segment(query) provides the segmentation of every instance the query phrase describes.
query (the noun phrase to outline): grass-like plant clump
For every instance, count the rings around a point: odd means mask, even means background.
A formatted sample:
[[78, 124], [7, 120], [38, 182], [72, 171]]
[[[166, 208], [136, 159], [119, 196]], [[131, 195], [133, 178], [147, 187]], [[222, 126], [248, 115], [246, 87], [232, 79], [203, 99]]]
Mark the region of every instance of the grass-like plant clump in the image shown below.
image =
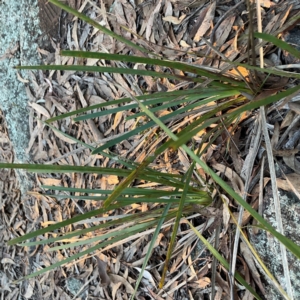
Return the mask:
[[[152, 241], [146, 255], [140, 276], [136, 284], [136, 292], [161, 229], [171, 225], [172, 230], [160, 285], [162, 289], [176, 240], [178, 229], [181, 222], [186, 223], [223, 266], [229, 271], [230, 265], [193, 225], [189, 218], [197, 209], [200, 214], [202, 209], [213, 204], [220, 190], [224, 192], [246, 210], [257, 221], [258, 227], [271, 233], [281, 243], [298, 258], [300, 258], [300, 247], [277, 231], [267, 222], [245, 201], [244, 196], [236, 192], [215, 172], [210, 168], [202, 158], [203, 154], [224, 131], [230, 128], [229, 134], [233, 134], [244, 113], [252, 111], [260, 107], [269, 105], [300, 90], [300, 86], [274, 93], [270, 92], [263, 94], [263, 82], [258, 83], [242, 77], [238, 78], [225, 74], [219, 74], [197, 66], [169, 60], [134, 43], [100, 25], [94, 20], [56, 0], [49, 1], [83, 20], [109, 36], [144, 54], [145, 56], [122, 55], [83, 51], [62, 51], [60, 55], [79, 58], [83, 61], [90, 58], [109, 61], [146, 64], [147, 70], [142, 70], [129, 68], [107, 67], [79, 65], [49, 65], [16, 67], [22, 69], [117, 73], [158, 78], [166, 78], [177, 82], [182, 81], [190, 83], [189, 88], [176, 91], [151, 93], [137, 96], [124, 89], [125, 98], [115, 100], [86, 107], [48, 119], [44, 124], [59, 132], [52, 123], [71, 117], [74, 122], [84, 122], [88, 120], [122, 112], [135, 111], [129, 118], [145, 120], [134, 129], [101, 145], [89, 145], [63, 132], [61, 134], [91, 150], [93, 154], [100, 154], [119, 163], [119, 168], [58, 165], [20, 164], [0, 164], [0, 168], [25, 169], [31, 172], [56, 173], [91, 173], [103, 175], [114, 175], [122, 179], [119, 185], [113, 190], [100, 190], [42, 186], [43, 189], [86, 194], [82, 196], [66, 196], [86, 201], [93, 200], [102, 201], [102, 207], [49, 226], [15, 238], [9, 241], [9, 245], [33, 246], [49, 244], [54, 246], [49, 249], [53, 251], [79, 246], [90, 245], [85, 250], [26, 276], [24, 280], [41, 274], [110, 245], [123, 241], [136, 234], [146, 232], [152, 235]], [[114, 146], [136, 135], [151, 131], [154, 127], [160, 129], [156, 131], [161, 142], [139, 163], [118, 157], [112, 150]], [[128, 215], [79, 230], [70, 231], [64, 234], [56, 230], [114, 210], [120, 210], [137, 203], [147, 203], [150, 210], [132, 215]], [[154, 170], [151, 166], [154, 161], [170, 149], [175, 152], [182, 151], [191, 163], [185, 174], [175, 174]], [[291, 75], [277, 69], [268, 68], [264, 69], [250, 65], [227, 61], [233, 68], [238, 67], [247, 69], [254, 77], [257, 72], [266, 74], [265, 78], [274, 75], [286, 77]], [[287, 50], [300, 57], [299, 53], [285, 43], [268, 34], [255, 34], [256, 37]], [[159, 183], [165, 187], [163, 190], [136, 187], [132, 184], [137, 180], [149, 183]], [[259, 300], [259, 295], [237, 271], [233, 276]], [[173, 120], [181, 120], [189, 115], [190, 121], [179, 129], [171, 126]], [[201, 147], [194, 148], [195, 138], [200, 131], [206, 132], [202, 135]], [[101, 229], [105, 230], [106, 234], [96, 235], [91, 238], [85, 238], [86, 234]], [[247, 242], [264, 269], [267, 270], [251, 245]], [[44, 240], [43, 235], [54, 231], [58, 233]], [[58, 192], [54, 197], [62, 200], [65, 196]], [[180, 70], [182, 75], [178, 75], [174, 70]], [[160, 116], [159, 111], [169, 111]], [[285, 291], [278, 287], [281, 293], [285, 296]], [[300, 78], [300, 74], [294, 74], [294, 78]], [[200, 170], [207, 176], [205, 181]], [[242, 238], [247, 241], [245, 234]], [[277, 281], [270, 275], [273, 281]]]

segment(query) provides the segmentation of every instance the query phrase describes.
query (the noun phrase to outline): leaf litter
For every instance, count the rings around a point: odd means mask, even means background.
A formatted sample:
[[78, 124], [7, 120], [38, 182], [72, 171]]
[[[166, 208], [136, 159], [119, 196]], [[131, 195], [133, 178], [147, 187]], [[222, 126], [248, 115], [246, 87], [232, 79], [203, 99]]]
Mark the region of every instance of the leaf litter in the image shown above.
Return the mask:
[[[247, 41], [237, 40], [241, 33], [248, 31], [246, 8], [243, 4], [234, 7], [230, 1], [140, 1], [136, 3], [122, 0], [114, 1], [78, 1], [70, 4], [115, 32], [173, 60], [177, 60], [220, 70], [229, 66], [219, 58], [220, 53], [232, 61], [238, 56], [241, 60], [247, 49]], [[95, 145], [102, 141], [131, 130], [136, 126], [135, 122], [126, 121], [127, 116], [121, 113], [73, 124], [70, 118], [53, 124], [60, 132], [52, 130], [43, 123], [48, 118], [83, 107], [120, 98], [125, 94], [119, 85], [136, 95], [141, 95], [143, 90], [150, 92], [180, 89], [179, 85], [167, 79], [159, 79], [155, 82], [149, 77], [114, 74], [85, 74], [73, 71], [51, 71], [47, 73], [32, 74], [31, 87], [28, 91], [29, 96], [31, 139], [27, 149], [37, 163], [50, 163], [95, 166], [119, 166], [116, 162], [100, 155], [91, 156], [91, 151], [77, 144], [76, 140], [82, 139], [86, 144]], [[23, 276], [34, 268], [46, 266], [83, 249], [78, 248], [66, 251], [46, 252], [47, 246], [42, 249], [32, 248], [26, 253], [20, 249], [16, 252], [4, 246], [1, 273], [1, 295], [7, 299], [13, 299], [21, 293], [28, 299], [32, 298], [35, 286], [42, 295], [55, 299], [72, 299], [61, 282], [71, 276], [88, 281], [89, 299], [130, 299], [139, 268], [142, 264], [152, 230], [142, 234], [137, 234], [120, 243], [106, 247], [95, 260], [87, 256], [47, 275], [32, 279], [26, 283], [25, 292], [11, 282]], [[155, 287], [159, 281], [168, 241], [170, 223], [164, 226], [151, 258], [149, 268], [145, 274], [153, 284], [143, 282], [139, 291], [138, 299], [188, 299], [197, 295], [209, 295], [211, 256], [182, 221], [178, 234], [178, 240], [174, 251], [172, 273], [168, 275], [164, 290], [159, 291]], [[20, 197], [12, 170], [1, 174], [1, 205], [3, 213], [1, 228], [3, 242], [9, 240], [12, 234], [23, 235], [37, 225], [44, 226], [69, 218], [73, 215], [97, 208], [101, 204], [97, 201], [82, 202], [68, 198], [58, 202], [49, 195], [43, 195], [38, 187], [27, 197], [20, 211]], [[47, 63], [109, 66], [107, 61], [102, 60], [61, 57], [58, 52], [63, 48], [125, 54], [140, 55], [121, 43], [94, 29], [77, 18], [69, 19], [63, 41], [51, 39], [52, 49], [38, 49], [42, 59]], [[282, 122], [273, 151], [276, 157], [283, 160], [291, 169], [291, 173], [277, 179], [279, 187], [286, 190], [298, 191], [296, 174], [300, 172], [298, 151], [300, 142], [297, 133], [298, 124], [290, 117], [291, 111], [298, 114], [297, 95], [286, 103], [278, 103], [268, 109], [268, 120], [270, 127], [274, 128], [280, 114]], [[224, 174], [238, 193], [243, 193], [243, 172], [247, 172], [247, 158], [251, 152], [251, 145], [245, 137], [232, 131], [234, 142], [230, 140], [229, 153], [226, 148], [226, 137], [209, 146], [207, 160], [218, 171]], [[112, 189], [120, 182], [117, 176], [101, 176], [93, 174], [52, 174], [48, 175], [36, 175], [37, 183], [65, 187]], [[263, 1], [264, 31], [275, 35], [288, 27], [288, 18], [296, 14], [299, 8], [288, 1], [278, 6], [275, 1]], [[224, 230], [220, 236], [221, 251], [226, 258], [230, 252], [228, 223], [232, 223], [225, 207], [219, 207], [205, 215], [204, 210], [192, 216], [198, 224], [198, 230], [213, 233], [217, 216], [224, 216]], [[140, 134], [115, 146], [115, 150], [120, 157], [129, 158], [139, 162], [162, 140], [164, 135], [151, 146]], [[151, 166], [166, 172], [186, 172], [190, 165], [187, 157], [180, 150], [176, 154], [167, 152]], [[220, 265], [216, 277], [216, 299], [227, 299], [229, 294], [229, 281]], [[263, 295], [264, 291], [248, 254], [242, 250], [245, 261], [240, 266], [248, 277], [248, 281], [254, 280]], [[251, 176], [253, 180], [250, 199], [252, 207], [258, 207], [258, 187], [259, 161], [256, 161]], [[1, 131], [1, 160], [12, 161], [13, 157], [6, 132]], [[250, 137], [254, 130], [256, 120], [255, 116], [240, 120], [240, 127]], [[144, 204], [131, 205], [130, 213], [148, 210]], [[180, 122], [171, 125], [176, 130], [192, 120], [185, 116]], [[282, 61], [280, 52], [276, 51], [271, 61]], [[187, 50], [201, 55], [189, 58], [184, 54]], [[245, 211], [242, 225], [249, 224], [250, 220]], [[90, 225], [84, 224], [74, 224], [75, 229]], [[258, 143], [256, 151], [261, 151], [264, 147]], [[135, 186], [146, 186], [145, 182], [137, 182]], [[250, 76], [247, 70], [242, 70], [246, 78]], [[122, 67], [126, 66], [119, 62], [111, 63]], [[98, 274], [105, 285], [99, 285]], [[206, 53], [210, 53], [210, 60], [203, 57]], [[233, 69], [222, 72], [234, 74]], [[151, 188], [163, 188], [159, 184]], [[154, 128], [149, 139], [156, 133]], [[136, 64], [135, 68], [146, 68]], [[244, 295], [243, 299], [252, 299], [248, 296]], [[227, 202], [234, 208], [234, 203]], [[9, 298], [7, 293], [13, 291]], [[267, 46], [269, 52], [274, 51]], [[214, 49], [208, 43], [209, 39]]]

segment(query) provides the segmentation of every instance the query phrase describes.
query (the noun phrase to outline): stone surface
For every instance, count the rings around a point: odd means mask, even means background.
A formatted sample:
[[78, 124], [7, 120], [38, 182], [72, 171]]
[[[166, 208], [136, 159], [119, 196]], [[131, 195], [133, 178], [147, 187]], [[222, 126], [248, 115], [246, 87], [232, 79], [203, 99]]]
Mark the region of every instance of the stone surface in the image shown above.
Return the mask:
[[285, 41], [289, 43], [295, 47], [299, 50], [300, 50], [300, 27], [298, 26], [296, 26], [296, 27], [289, 31], [286, 36], [285, 39]]
[[[295, 27], [285, 34], [284, 39], [285, 41], [300, 51], [300, 27], [298, 26]], [[298, 64], [300, 60], [296, 57], [284, 50], [282, 53], [284, 63], [287, 64]], [[296, 69], [292, 71], [299, 72], [299, 69]]]
[[[0, 26], [1, 30], [0, 45], [0, 107], [5, 116], [10, 138], [14, 148], [15, 156], [15, 162], [25, 163], [30, 162], [30, 157], [26, 154], [29, 138], [29, 127], [28, 123], [29, 113], [27, 106], [28, 99], [25, 88], [25, 84], [17, 79], [17, 71], [12, 67], [20, 65], [31, 65], [40, 64], [37, 53], [37, 42], [41, 33], [39, 25], [37, 0], [9, 1], [0, 1]], [[30, 175], [23, 171], [18, 171], [19, 180], [22, 194], [32, 187], [33, 183]], [[19, 75], [24, 79], [29, 79], [29, 73], [24, 71], [18, 71]]]
[[[249, 237], [252, 245], [254, 245], [257, 251], [271, 272], [282, 286], [285, 288], [286, 284], [284, 281], [280, 247], [278, 241], [265, 231], [259, 230], [258, 234], [253, 234], [253, 230], [249, 229]], [[299, 245], [300, 245], [299, 233], [300, 215], [300, 203], [298, 198], [292, 193], [289, 193], [282, 190], [278, 191], [281, 205], [281, 211], [283, 222], [283, 226], [285, 235]], [[294, 295], [294, 299], [300, 299], [300, 261], [287, 250], [290, 273]], [[272, 196], [272, 190], [270, 185], [268, 185], [265, 192], [263, 210], [263, 217], [277, 230], [277, 224], [274, 209], [274, 202]], [[279, 300], [283, 299], [275, 288], [264, 278], [266, 282], [265, 286], [268, 297], [266, 298], [269, 300]]]
[[[88, 295], [87, 289], [86, 291], [82, 290], [84, 285], [83, 282], [75, 278], [67, 278], [66, 281], [66, 287], [73, 296], [77, 296], [76, 300], [77, 299], [83, 299], [81, 300], [87, 299]], [[79, 295], [77, 294], [80, 293]]]
[[[65, 29], [58, 32], [58, 27], [59, 19], [62, 14], [60, 9], [44, 0], [29, 0], [15, 1], [5, 0], [0, 2], [0, 104], [0, 108], [3, 112], [6, 120], [10, 139], [13, 145], [15, 156], [14, 162], [19, 163], [31, 163], [31, 158], [26, 152], [29, 140], [29, 122], [28, 97], [26, 91], [26, 86], [30, 88], [30, 83], [25, 83], [18, 79], [18, 73], [23, 80], [30, 80], [30, 72], [22, 70], [15, 70], [13, 66], [26, 65], [37, 65], [41, 63], [37, 50], [38, 46], [44, 49], [53, 50], [49, 41], [48, 35], [57, 40], [61, 38], [62, 33]], [[33, 175], [21, 170], [17, 170], [18, 180], [19, 181], [22, 195], [34, 185]]]

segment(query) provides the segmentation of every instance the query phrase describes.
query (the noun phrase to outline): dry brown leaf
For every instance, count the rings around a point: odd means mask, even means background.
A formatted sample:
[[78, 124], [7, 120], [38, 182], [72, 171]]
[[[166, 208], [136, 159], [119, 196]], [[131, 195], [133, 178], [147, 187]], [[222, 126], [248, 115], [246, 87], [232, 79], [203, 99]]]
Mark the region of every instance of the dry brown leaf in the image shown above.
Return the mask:
[[285, 157], [293, 155], [293, 156], [299, 152], [299, 149], [295, 149], [279, 150], [273, 149], [273, 155], [278, 156]]
[[29, 83], [29, 80], [25, 79], [24, 79], [20, 76], [19, 72], [16, 72], [17, 76], [17, 78], [20, 82], [25, 83]]
[[276, 179], [278, 187], [286, 191], [294, 192], [294, 189], [298, 191], [300, 194], [300, 177], [298, 174], [294, 173], [290, 174], [285, 175], [288, 180], [286, 180], [278, 178]]
[[296, 157], [295, 154], [292, 154], [288, 156], [283, 156], [283, 159], [286, 165], [290, 167], [292, 169], [298, 174], [300, 174], [300, 163]]
[[119, 183], [119, 181], [118, 176], [114, 175], [109, 175], [107, 178], [107, 183], [111, 185], [114, 185]]
[[259, 272], [257, 270], [255, 263], [253, 259], [253, 256], [247, 245], [243, 242], [241, 242], [240, 245], [240, 249], [243, 256], [251, 273], [254, 280], [259, 287], [261, 292], [265, 295], [265, 291], [261, 281]]
[[169, 22], [175, 25], [177, 25], [181, 24], [181, 23], [184, 19], [186, 16], [187, 15], [184, 15], [180, 16], [180, 18], [175, 17], [171, 16], [167, 16], [162, 18], [165, 22]]
[[293, 111], [298, 114], [300, 114], [300, 104], [297, 102], [292, 102], [288, 103], [289, 108]]
[[109, 276], [111, 280], [112, 283], [117, 284], [121, 283], [125, 286], [126, 292], [130, 294], [130, 295], [133, 294], [134, 290], [133, 288], [126, 279], [118, 275], [114, 274], [109, 274]]
[[272, 90], [276, 91], [281, 90], [285, 87], [289, 80], [289, 78], [284, 78], [276, 75], [272, 75], [268, 76], [266, 74], [262, 74], [258, 73], [257, 79], [258, 77], [261, 82], [264, 82], [264, 88], [267, 90]]
[[156, 6], [151, 13], [151, 14], [147, 23], [146, 28], [145, 37], [148, 42], [150, 39], [150, 37], [153, 32], [152, 27], [153, 29], [155, 16], [160, 10], [162, 5], [162, 0], [159, 0]]
[[123, 112], [121, 111], [119, 112], [117, 112], [115, 116], [113, 126], [112, 126], [114, 131], [115, 131], [117, 127], [120, 123], [123, 117]]
[[152, 298], [152, 299], [159, 300], [163, 300], [165, 299], [159, 296], [159, 295], [155, 293], [148, 287], [147, 288], [147, 289]]
[[56, 186], [61, 186], [61, 179], [49, 178], [39, 178], [43, 185]]
[[119, 283], [113, 284], [112, 291], [112, 299], [115, 300], [117, 295], [117, 290], [118, 292], [119, 288], [122, 284], [120, 281]]
[[88, 105], [85, 98], [84, 97], [84, 96], [78, 84], [78, 82], [76, 82], [76, 87], [77, 93], [79, 97], [79, 99], [83, 108], [88, 106]]
[[227, 205], [223, 205], [222, 214], [223, 212], [223, 217], [222, 219], [224, 227], [224, 234], [227, 231], [229, 224], [231, 216], [230, 214], [227, 206], [229, 206], [230, 202], [228, 198], [226, 197], [228, 196], [222, 195], [222, 197], [227, 203]]
[[156, 115], [156, 116], [160, 117], [159, 118], [167, 115], [171, 113], [167, 110], [161, 110], [157, 112]]
[[284, 119], [281, 124], [280, 129], [287, 127], [291, 124], [295, 117], [295, 112], [294, 112], [291, 110], [289, 111], [288, 112], [284, 118]]
[[[227, 282], [224, 280], [223, 279], [218, 272], [214, 273], [216, 274], [216, 282], [224, 292], [225, 295], [230, 295], [230, 288], [228, 282]], [[239, 299], [237, 298], [233, 297], [235, 298], [233, 299]]]
[[276, 4], [269, 0], [260, 0], [260, 4], [262, 7], [269, 8], [274, 5]]
[[58, 110], [62, 113], [66, 113], [67, 111], [63, 106], [63, 105], [58, 102], [55, 98], [56, 97], [50, 96], [45, 96], [46, 104], [49, 102], [52, 102]]
[[75, 50], [80, 50], [78, 40], [78, 34], [77, 36], [78, 28], [78, 19], [76, 19], [73, 24], [72, 34], [73, 42], [75, 46]]
[[34, 295], [33, 294], [35, 283], [35, 279], [34, 278], [30, 279], [27, 283], [28, 284], [26, 288], [25, 293], [23, 295], [25, 298], [30, 299], [32, 299], [30, 298]]
[[240, 129], [236, 131], [234, 135], [230, 140], [230, 146], [229, 151], [230, 149], [230, 155], [233, 161], [234, 168], [237, 173], [239, 174], [241, 173], [244, 162], [242, 158], [241, 157], [240, 151], [238, 148], [239, 141], [241, 133], [241, 129]]
[[[102, 103], [106, 103], [108, 101], [106, 101], [102, 98], [99, 96], [95, 95], [91, 95], [91, 97], [87, 100], [89, 101], [89, 105], [93, 105]], [[118, 106], [107, 106], [108, 109], [110, 109]]]
[[101, 286], [105, 286], [109, 285], [111, 281], [109, 275], [108, 275], [106, 270], [107, 264], [103, 261], [97, 256], [96, 255], [98, 269], [98, 273], [101, 280]]
[[65, 142], [71, 144], [76, 144], [77, 142], [66, 136], [62, 133], [58, 131], [54, 130], [53, 129], [54, 134], [60, 139]]
[[[241, 225], [243, 226], [249, 223], [250, 219], [252, 219], [252, 216], [247, 210], [243, 212], [242, 221]], [[259, 202], [257, 198], [256, 200], [251, 203], [251, 207], [256, 210], [257, 210]], [[233, 214], [236, 220], [238, 220], [238, 216], [239, 214], [235, 212]], [[232, 219], [231, 223], [235, 223]]]
[[[164, 235], [165, 234], [162, 233], [158, 234], [157, 239], [156, 238], [155, 242], [153, 246], [153, 249], [157, 247], [157, 245], [158, 247], [160, 243], [164, 236]], [[147, 253], [151, 243], [151, 242], [150, 240], [144, 248], [142, 254], [143, 257], [146, 256]]]
[[186, 154], [186, 152], [182, 151], [179, 147], [178, 152], [178, 156], [180, 161], [183, 166], [183, 170], [186, 171], [188, 170], [191, 164], [190, 163]]
[[273, 149], [275, 149], [275, 147], [278, 142], [279, 138], [280, 130], [278, 122], [275, 122], [273, 135], [271, 141], [272, 150]]
[[[293, 6], [292, 4], [289, 4], [288, 8], [283, 10], [282, 12], [278, 14], [279, 18], [278, 17], [278, 22], [275, 22], [275, 26], [272, 29], [271, 34], [275, 36], [277, 35], [276, 30], [282, 30], [283, 26], [288, 18], [290, 14], [290, 12]], [[295, 16], [296, 15], [292, 16], [295, 17]]]
[[88, 121], [87, 119], [87, 124], [88, 124], [92, 134], [95, 142], [99, 143], [100, 142], [104, 139], [104, 134], [99, 130], [97, 125], [95, 124], [94, 120], [90, 119]]
[[[123, 256], [123, 245], [120, 245], [117, 250], [117, 254], [118, 252], [116, 259], [115, 257], [114, 266], [114, 273], [117, 274], [119, 273], [121, 265], [121, 260]], [[122, 264], [122, 268], [123, 266], [126, 270], [128, 268]]]
[[194, 282], [197, 283], [198, 287], [198, 288], [202, 289], [206, 287], [207, 287], [207, 285], [211, 284], [211, 281], [209, 277], [204, 277], [200, 279]]
[[15, 265], [15, 262], [10, 258], [4, 258], [2, 259], [1, 260], [1, 264], [10, 264]]
[[[216, 6], [216, 2], [214, 0], [213, 3], [206, 8], [204, 9], [205, 17], [199, 28], [196, 33], [193, 40], [196, 42], [199, 42], [202, 36], [206, 35], [205, 34], [208, 30], [209, 29], [214, 18]], [[200, 17], [201, 19], [201, 14]]]
[[248, 78], [249, 76], [249, 70], [244, 67], [239, 66], [237, 67], [232, 70], [231, 69], [229, 73], [237, 76], [241, 74], [244, 78]]
[[[148, 270], [144, 270], [142, 275], [144, 279], [143, 282], [147, 284], [147, 286], [151, 285], [151, 288], [156, 288], [156, 285], [154, 280], [151, 274]], [[138, 267], [133, 268], [136, 269], [140, 274], [142, 270], [142, 269]]]
[[46, 108], [34, 102], [28, 102], [28, 105], [32, 107], [34, 110], [48, 118], [50, 118], [51, 117], [49, 113]]
[[216, 287], [216, 292], [214, 300], [223, 300], [222, 295], [223, 297], [222, 293], [223, 295], [223, 290], [217, 286]]
[[27, 155], [31, 150], [35, 142], [35, 140], [40, 130], [38, 126], [37, 125], [34, 129], [34, 130], [31, 134], [30, 140], [28, 144], [28, 148], [26, 150]]
[[58, 127], [58, 123], [56, 122], [53, 123], [53, 124], [57, 129], [58, 130], [53, 130], [53, 133], [60, 139], [65, 142], [70, 144], [74, 144], [78, 142], [76, 141], [75, 141], [67, 136], [67, 134], [62, 133], [64, 132], [59, 131]]
[[[259, 183], [255, 185], [251, 192], [252, 202], [258, 198], [259, 197], [260, 189], [260, 183]], [[264, 178], [263, 183], [263, 188], [269, 183], [270, 179], [271, 178]]]
[[231, 17], [225, 19], [220, 25], [217, 29], [215, 33], [215, 39], [217, 47], [221, 47], [226, 41], [232, 29], [232, 26], [234, 22], [236, 17], [235, 16], [231, 16]]
[[183, 40], [181, 40], [179, 44], [181, 45], [179, 46], [182, 46], [184, 48], [189, 48], [192, 46], [188, 44]]
[[242, 180], [238, 175], [238, 174], [231, 169], [230, 168], [218, 163], [214, 163], [212, 166], [219, 171], [223, 172], [225, 175], [231, 182], [235, 191], [241, 195], [245, 194], [244, 193], [244, 184]]
[[278, 21], [280, 16], [280, 14], [278, 14], [276, 15], [269, 21], [267, 25], [263, 30], [263, 32], [271, 34], [270, 33], [277, 29], [278, 28], [276, 24], [280, 22]]

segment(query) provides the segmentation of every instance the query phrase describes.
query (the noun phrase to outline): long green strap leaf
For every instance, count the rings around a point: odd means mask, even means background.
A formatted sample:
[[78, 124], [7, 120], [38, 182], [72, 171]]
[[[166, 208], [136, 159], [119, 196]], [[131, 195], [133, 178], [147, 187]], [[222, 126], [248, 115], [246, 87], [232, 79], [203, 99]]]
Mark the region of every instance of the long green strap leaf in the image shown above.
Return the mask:
[[[134, 214], [134, 216], [130, 215], [114, 220], [110, 220], [109, 222], [78, 230], [51, 238], [45, 240], [41, 240], [29, 242], [25, 242], [20, 244], [22, 246], [29, 246], [27, 247], [39, 245], [49, 244], [61, 241], [61, 240], [72, 239], [73, 237], [85, 235], [88, 233], [102, 229], [106, 229], [127, 223], [133, 221], [137, 223], [141, 220], [149, 219], [154, 218], [159, 219], [163, 210], [162, 208], [157, 209], [157, 210], [149, 212], [143, 212]], [[54, 225], [50, 226], [39, 230], [39, 236], [40, 235], [44, 234], [46, 229], [48, 229], [47, 233], [48, 232], [52, 231]], [[115, 205], [108, 209], [118, 209], [124, 206], [119, 205]], [[176, 212], [171, 212], [169, 218], [173, 218]], [[25, 241], [27, 235], [22, 237]], [[43, 233], [40, 233], [43, 229]], [[60, 223], [56, 223], [58, 224], [54, 224], [57, 225]], [[104, 211], [104, 209], [101, 210]]]
[[16, 66], [15, 69], [32, 70], [46, 70], [69, 71], [92, 72], [112, 73], [121, 74], [137, 75], [146, 76], [152, 76], [156, 78], [164, 78], [181, 80], [193, 82], [198, 83], [202, 83], [204, 80], [200, 78], [184, 76], [172, 74], [159, 72], [145, 70], [131, 69], [125, 68], [105, 67], [95, 66], [73, 65], [37, 65], [35, 66]]
[[[260, 107], [261, 106], [267, 105], [273, 103], [290, 95], [299, 90], [300, 90], [300, 86], [296, 86], [296, 87], [291, 88], [286, 91], [279, 93], [275, 95], [260, 99], [251, 101], [237, 108], [229, 114], [233, 116], [237, 116], [242, 113], [246, 111], [252, 111], [252, 110]], [[180, 134], [177, 139], [172, 141], [168, 141], [165, 145], [165, 147], [171, 147], [176, 149], [189, 140], [190, 136], [196, 134], [197, 130], [197, 128], [193, 129], [190, 128], [195, 124], [192, 124], [180, 132]], [[230, 115], [226, 114], [221, 117], [225, 118]], [[226, 105], [226, 103], [222, 105], [220, 105], [220, 110], [223, 108], [221, 107]], [[201, 118], [195, 122], [199, 123], [200, 120], [202, 120], [202, 116]], [[185, 134], [189, 132], [189, 135]], [[211, 112], [208, 114], [211, 115]]]
[[[69, 257], [63, 260], [57, 262], [51, 265], [33, 273], [26, 276], [16, 281], [16, 283], [26, 280], [45, 273], [63, 265], [69, 262], [71, 262], [78, 258], [98, 250], [115, 242], [119, 241], [128, 237], [128, 234], [122, 235], [124, 234], [121, 235], [116, 237], [113, 241], [109, 240], [96, 245], [76, 254]], [[136, 233], [140, 232], [140, 228], [135, 231], [131, 232], [132, 235]]]
[[49, 0], [49, 3], [50, 2], [64, 10], [69, 13], [81, 19], [91, 25], [95, 28], [99, 29], [102, 32], [123, 43], [133, 49], [135, 49], [143, 53], [145, 53], [157, 56], [159, 55], [153, 53], [149, 51], [143, 47], [139, 46], [123, 37], [115, 33], [103, 26], [102, 26], [97, 22], [76, 10], [64, 4], [60, 1], [56, 0]]
[[[197, 88], [189, 90], [185, 90], [166, 92], [160, 92], [153, 94], [148, 94], [136, 97], [137, 99], [142, 100], [150, 104], [155, 104], [155, 103], [168, 101], [168, 98], [174, 99], [174, 97], [178, 97], [196, 94], [199, 94], [204, 97], [208, 97], [216, 93], [224, 92], [233, 90], [230, 88], [221, 88], [216, 87], [212, 88], [207, 88], [203, 89]], [[45, 122], [49, 123], [69, 117], [74, 115], [79, 114], [96, 109], [104, 108], [107, 106], [114, 105], [125, 104], [129, 102], [133, 102], [131, 98], [121, 98], [123, 99], [114, 100], [82, 108], [75, 111], [69, 112], [49, 119]], [[134, 107], [137, 107], [136, 103]]]
[[161, 278], [159, 285], [159, 288], [163, 288], [163, 287], [165, 280], [166, 275], [169, 267], [169, 262], [170, 262], [177, 235], [178, 230], [181, 218], [182, 218], [183, 210], [185, 204], [188, 188], [190, 184], [191, 178], [195, 165], [195, 163], [192, 163], [187, 173], [186, 177], [184, 190], [183, 190], [181, 199], [180, 200], [179, 205], [176, 216], [174, 226], [169, 244], [167, 253]]
[[[300, 260], [300, 247], [295, 243], [277, 231], [259, 214], [239, 195], [224, 181], [210, 168], [206, 164], [206, 163], [199, 158], [190, 148], [185, 145], [181, 145], [182, 149], [197, 163], [198, 163], [205, 172], [212, 177], [215, 182], [234, 199], [258, 221], [264, 229], [268, 231], [272, 234], [282, 243]], [[155, 116], [152, 112], [139, 101], [138, 102], [141, 108], [152, 120], [166, 132], [169, 137], [176, 141], [178, 140], [178, 137], [170, 131], [170, 129], [162, 123], [160, 119]], [[279, 97], [280, 99], [291, 94], [300, 89], [300, 86], [289, 89], [288, 91], [280, 93], [281, 97]], [[156, 154], [160, 153], [161, 149], [157, 149]], [[267, 101], [270, 103], [276, 100], [272, 98], [273, 101]], [[256, 101], [264, 105], [264, 102]]]
[[189, 72], [200, 76], [204, 76], [211, 79], [218, 81], [228, 82], [241, 87], [245, 87], [245, 84], [227, 77], [223, 75], [207, 71], [200, 68], [196, 66], [189, 65], [184, 63], [174, 61], [155, 59], [135, 56], [114, 54], [102, 53], [97, 52], [79, 51], [71, 51], [68, 50], [60, 52], [62, 56], [69, 56], [85, 58], [89, 58], [110, 60], [121, 61], [135, 63], [141, 63], [145, 64], [156, 65], [171, 68], [181, 70], [185, 72]]
[[10, 245], [14, 245], [25, 241], [46, 233], [57, 230], [65, 226], [69, 226], [71, 224], [85, 220], [89, 218], [91, 218], [104, 213], [110, 210], [116, 209], [120, 208], [120, 205], [112, 205], [112, 207], [108, 209], [104, 208], [97, 209], [80, 215], [78, 215], [70, 219], [62, 221], [44, 228], [39, 229], [35, 231], [29, 233], [23, 236], [21, 236], [7, 242], [9, 246]]
[[[151, 220], [153, 221], [144, 222], [140, 222], [126, 228], [122, 228], [122, 230], [113, 231], [109, 231], [108, 233], [97, 235], [91, 238], [83, 239], [81, 238], [79, 241], [73, 242], [66, 244], [62, 244], [58, 246], [52, 247], [47, 250], [47, 252], [59, 250], [72, 248], [81, 246], [86, 245], [90, 245], [97, 242], [107, 239], [111, 239], [113, 238], [120, 235], [124, 235], [129, 236], [134, 232], [141, 232], [147, 229], [148, 228], [155, 226], [157, 222], [156, 220]], [[111, 244], [113, 241], [111, 240]]]
[[254, 32], [254, 37], [265, 40], [265, 41], [270, 42], [276, 46], [284, 50], [285, 50], [295, 57], [300, 58], [300, 51], [293, 47], [291, 45], [284, 41], [279, 39], [274, 36], [269, 34], [256, 32], [255, 34]]
[[162, 217], [159, 221], [157, 225], [154, 233], [151, 240], [146, 256], [145, 256], [143, 264], [138, 278], [136, 282], [134, 293], [131, 296], [130, 300], [133, 300], [143, 276], [145, 270], [148, 262], [152, 253], [156, 240], [163, 224], [170, 208], [172, 206], [169, 204], [167, 205], [166, 205], [163, 212]]
[[149, 164], [153, 162], [155, 158], [155, 156], [151, 155], [149, 155], [142, 163], [125, 178], [113, 191], [109, 197], [104, 201], [103, 206], [104, 208], [108, 208], [116, 199], [119, 195], [121, 195], [125, 188], [127, 188], [129, 184], [141, 174]]

